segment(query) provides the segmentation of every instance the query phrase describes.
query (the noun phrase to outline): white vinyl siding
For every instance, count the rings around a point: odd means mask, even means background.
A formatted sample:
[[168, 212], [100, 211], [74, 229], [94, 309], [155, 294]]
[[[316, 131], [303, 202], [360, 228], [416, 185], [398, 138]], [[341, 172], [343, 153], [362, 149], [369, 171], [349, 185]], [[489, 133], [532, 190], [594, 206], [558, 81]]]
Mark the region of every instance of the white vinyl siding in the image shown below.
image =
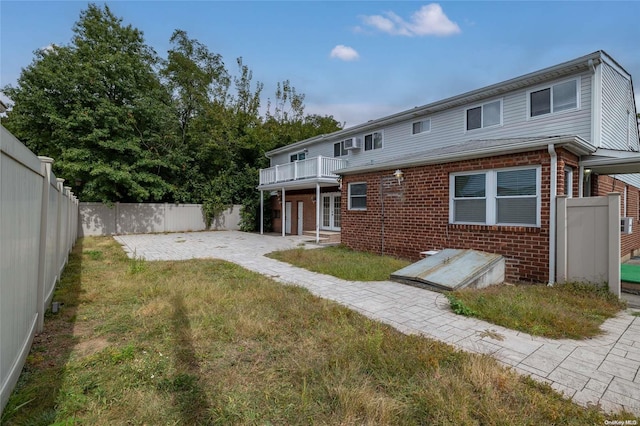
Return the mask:
[[367, 204], [367, 184], [364, 182], [356, 182], [354, 183], [349, 183], [348, 188], [348, 210], [366, 210]]
[[[434, 113], [429, 116], [431, 123], [429, 132], [413, 134], [413, 124], [416, 120], [410, 119], [389, 125], [375, 131], [383, 134], [383, 149], [365, 150], [364, 135], [372, 132], [363, 133], [342, 134], [336, 139], [328, 138], [308, 147], [307, 159], [320, 155], [334, 157], [334, 144], [348, 137], [361, 137], [363, 142], [360, 150], [351, 150], [348, 155], [349, 167], [377, 163], [396, 158], [409, 158], [423, 151], [462, 143], [479, 138], [480, 133], [482, 139], [529, 137], [556, 135], [577, 135], [588, 141], [591, 141], [591, 87], [592, 77], [588, 71], [580, 75], [580, 108], [556, 114], [547, 114], [533, 119], [528, 117], [528, 96], [530, 89], [525, 88], [504, 94], [502, 98], [502, 125], [465, 132], [466, 124], [466, 111], [469, 106], [478, 106], [479, 104], [460, 106]], [[289, 163], [288, 153], [278, 153], [271, 161], [271, 165]], [[536, 88], [545, 87], [568, 79], [564, 78]]]
[[602, 77], [602, 133], [601, 148], [620, 150], [638, 150], [638, 130], [635, 117], [635, 108], [632, 97], [631, 84], [629, 80], [617, 72], [614, 68], [603, 62]]
[[540, 167], [528, 168], [504, 169], [452, 174], [450, 178], [450, 223], [499, 225], [540, 226]]

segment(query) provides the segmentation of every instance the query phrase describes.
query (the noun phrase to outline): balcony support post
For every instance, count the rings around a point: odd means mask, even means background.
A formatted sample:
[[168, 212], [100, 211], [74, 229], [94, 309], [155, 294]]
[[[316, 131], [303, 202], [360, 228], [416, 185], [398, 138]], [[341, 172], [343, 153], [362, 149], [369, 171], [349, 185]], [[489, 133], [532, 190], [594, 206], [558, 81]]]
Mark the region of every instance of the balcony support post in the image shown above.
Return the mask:
[[322, 177], [322, 156], [318, 156], [317, 159], [317, 176], [318, 178]]
[[263, 235], [264, 233], [264, 203], [263, 192], [264, 191], [260, 190], [260, 234]]
[[285, 189], [286, 188], [282, 187], [281, 209], [282, 215], [281, 214], [282, 220], [282, 235], [283, 237], [287, 234], [285, 234], [286, 222], [286, 206]]
[[316, 182], [316, 237], [316, 244], [318, 244], [320, 239], [319, 235], [320, 225], [320, 209], [321, 201], [322, 201], [320, 197], [320, 184]]

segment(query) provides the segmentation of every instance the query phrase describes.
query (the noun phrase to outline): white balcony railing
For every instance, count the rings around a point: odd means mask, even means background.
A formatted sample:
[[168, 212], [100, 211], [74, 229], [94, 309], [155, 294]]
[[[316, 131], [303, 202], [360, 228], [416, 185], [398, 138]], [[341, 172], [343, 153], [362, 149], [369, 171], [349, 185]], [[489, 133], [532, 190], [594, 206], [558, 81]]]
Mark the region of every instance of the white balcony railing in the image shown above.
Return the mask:
[[265, 185], [283, 182], [314, 178], [337, 178], [333, 171], [347, 167], [347, 160], [337, 158], [318, 156], [319, 157], [310, 158], [268, 168], [260, 170], [260, 185]]

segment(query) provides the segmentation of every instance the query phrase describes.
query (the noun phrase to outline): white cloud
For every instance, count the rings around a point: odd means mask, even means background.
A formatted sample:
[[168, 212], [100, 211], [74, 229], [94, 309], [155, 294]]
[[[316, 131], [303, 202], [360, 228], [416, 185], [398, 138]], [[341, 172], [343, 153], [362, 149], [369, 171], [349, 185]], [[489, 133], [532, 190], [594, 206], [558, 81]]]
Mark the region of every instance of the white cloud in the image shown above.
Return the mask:
[[344, 61], [349, 61], [358, 60], [359, 56], [358, 52], [354, 49], [348, 46], [340, 45], [336, 45], [332, 50], [329, 57], [340, 59]]
[[406, 21], [401, 17], [391, 11], [383, 13], [385, 16], [380, 15], [362, 16], [363, 23], [378, 30], [392, 35], [415, 36], [425, 36], [429, 35], [442, 36], [447, 36], [457, 34], [461, 32], [460, 28], [456, 23], [451, 21], [444, 13], [441, 6], [437, 3], [433, 3], [428, 5], [423, 6], [411, 15], [410, 21]]

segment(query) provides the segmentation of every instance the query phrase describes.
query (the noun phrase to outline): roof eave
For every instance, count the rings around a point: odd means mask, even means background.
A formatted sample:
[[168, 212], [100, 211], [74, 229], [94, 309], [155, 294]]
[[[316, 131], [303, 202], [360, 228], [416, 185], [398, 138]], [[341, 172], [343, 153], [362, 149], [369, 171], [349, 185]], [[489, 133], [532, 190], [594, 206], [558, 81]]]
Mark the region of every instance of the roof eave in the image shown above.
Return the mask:
[[578, 155], [589, 155], [597, 149], [579, 136], [559, 136], [554, 137], [537, 139], [518, 142], [508, 145], [496, 147], [486, 147], [453, 153], [448, 153], [419, 158], [413, 157], [410, 159], [386, 162], [369, 165], [356, 166], [335, 170], [334, 173], [340, 175], [346, 175], [364, 172], [365, 173], [392, 169], [402, 167], [414, 167], [435, 164], [439, 164], [503, 155], [532, 151], [541, 149], [553, 144], [556, 148], [563, 147]]

